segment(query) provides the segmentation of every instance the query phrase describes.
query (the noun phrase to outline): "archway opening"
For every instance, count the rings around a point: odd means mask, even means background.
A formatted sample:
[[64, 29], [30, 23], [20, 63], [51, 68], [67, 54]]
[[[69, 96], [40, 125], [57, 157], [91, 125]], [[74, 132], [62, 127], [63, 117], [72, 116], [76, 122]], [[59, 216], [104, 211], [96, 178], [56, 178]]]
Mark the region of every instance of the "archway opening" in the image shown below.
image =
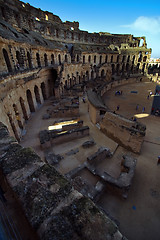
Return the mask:
[[23, 129], [23, 125], [21, 121], [20, 115], [17, 107], [16, 104], [13, 104], [13, 107], [15, 114], [18, 125], [20, 129]]
[[26, 93], [27, 93], [27, 99], [30, 111], [31, 112], [35, 112], [35, 109], [32, 97], [31, 91], [28, 89]]
[[20, 141], [20, 139], [16, 128], [12, 118], [11, 115], [12, 114], [8, 114], [9, 121], [14, 134], [16, 139], [18, 140], [16, 141]]
[[25, 106], [24, 101], [21, 96], [19, 99], [22, 110], [24, 119], [27, 120], [28, 120], [27, 112]]
[[41, 88], [43, 99], [46, 100], [47, 98], [46, 92], [46, 88], [44, 82], [41, 83]]
[[12, 69], [9, 57], [7, 52], [4, 48], [3, 51], [3, 55], [7, 66], [8, 72], [12, 72]]
[[36, 59], [38, 68], [39, 67], [41, 67], [41, 65], [39, 53], [36, 53]]
[[35, 85], [34, 90], [36, 101], [38, 106], [39, 104], [40, 106], [41, 102], [38, 86], [36, 85]]
[[32, 69], [32, 65], [31, 56], [29, 52], [27, 52], [27, 57], [29, 68]]

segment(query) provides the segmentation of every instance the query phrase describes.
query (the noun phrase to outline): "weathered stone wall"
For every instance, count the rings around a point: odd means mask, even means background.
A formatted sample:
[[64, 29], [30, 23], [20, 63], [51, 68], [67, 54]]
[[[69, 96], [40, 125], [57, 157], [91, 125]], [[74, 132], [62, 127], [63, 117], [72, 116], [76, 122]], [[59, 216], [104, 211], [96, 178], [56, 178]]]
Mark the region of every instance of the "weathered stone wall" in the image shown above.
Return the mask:
[[[32, 111], [28, 105], [28, 99], [26, 99], [26, 91], [30, 90], [33, 102], [33, 107], [36, 111], [37, 106], [50, 96], [55, 95], [57, 98], [64, 93], [65, 89], [71, 88], [78, 84], [84, 84], [90, 80], [101, 78], [107, 83], [119, 79], [140, 73], [144, 74], [151, 54], [151, 49], [147, 49], [146, 41], [144, 37], [135, 37], [132, 35], [124, 35], [105, 33], [90, 33], [79, 30], [79, 22], [62, 22], [59, 17], [49, 12], [43, 11], [17, 0], [0, 0], [0, 32], [1, 36], [0, 41], [0, 81], [1, 85], [0, 92], [1, 97], [0, 102], [2, 114], [0, 118], [8, 127], [11, 134], [20, 140], [21, 134], [21, 130], [25, 125], [25, 120], [28, 119]], [[16, 117], [10, 102], [13, 102], [14, 108], [18, 108]], [[145, 40], [142, 48], [139, 45], [141, 39]], [[41, 85], [44, 82], [42, 91]], [[20, 105], [19, 100], [22, 96]], [[32, 88], [36, 86], [36, 90]], [[36, 97], [35, 95], [34, 90], [36, 91]]]
[[85, 127], [74, 128], [70, 130], [62, 131], [64, 130], [58, 131], [51, 131], [47, 130], [41, 131], [39, 135], [41, 146], [44, 149], [51, 147], [53, 145], [60, 144], [66, 142], [83, 137], [88, 136], [89, 134], [89, 127], [87, 126], [83, 126]]
[[136, 153], [140, 153], [141, 147], [142, 144], [144, 139], [145, 133], [145, 126], [139, 123], [132, 121], [129, 120], [121, 116], [107, 111], [103, 119], [100, 123], [100, 125], [101, 131], [102, 131], [108, 136], [117, 142], [121, 145], [130, 150]]
[[[22, 148], [13, 138], [9, 136], [7, 129], [1, 122], [0, 124], [0, 166], [8, 184], [14, 192], [14, 196], [17, 200], [17, 204], [21, 207], [29, 223], [38, 235], [40, 239], [46, 240], [53, 239], [63, 239], [68, 240], [75, 239], [79, 240], [82, 239], [91, 240], [89, 239], [97, 240], [110, 239], [114, 240], [119, 239], [124, 239], [117, 227], [109, 218], [96, 207], [94, 203], [75, 190], [73, 188], [69, 182], [52, 167], [45, 163], [29, 148]], [[99, 231], [92, 231], [96, 227]]]

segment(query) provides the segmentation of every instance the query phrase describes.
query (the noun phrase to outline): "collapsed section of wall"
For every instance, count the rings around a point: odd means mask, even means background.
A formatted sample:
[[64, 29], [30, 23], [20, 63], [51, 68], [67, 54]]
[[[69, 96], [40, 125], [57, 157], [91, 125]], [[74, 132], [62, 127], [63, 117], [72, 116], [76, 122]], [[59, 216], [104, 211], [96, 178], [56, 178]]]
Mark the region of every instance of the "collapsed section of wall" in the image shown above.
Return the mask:
[[141, 147], [142, 144], [144, 139], [146, 127], [143, 124], [129, 120], [121, 116], [107, 111], [103, 119], [100, 124], [100, 127], [101, 129], [105, 134], [113, 139], [121, 145], [130, 150], [136, 153], [140, 153]]

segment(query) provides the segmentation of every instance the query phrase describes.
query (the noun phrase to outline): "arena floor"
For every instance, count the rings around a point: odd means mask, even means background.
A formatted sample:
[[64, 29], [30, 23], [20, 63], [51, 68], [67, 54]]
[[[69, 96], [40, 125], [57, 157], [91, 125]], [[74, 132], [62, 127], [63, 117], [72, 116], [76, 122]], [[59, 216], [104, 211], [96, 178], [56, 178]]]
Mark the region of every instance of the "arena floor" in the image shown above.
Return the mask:
[[[110, 109], [128, 118], [131, 118], [136, 116], [137, 120], [147, 125], [146, 134], [140, 155], [137, 155], [129, 152], [107, 137], [94, 125], [90, 121], [87, 109], [87, 101], [85, 104], [80, 98], [80, 119], [84, 121], [84, 126], [87, 125], [90, 127], [90, 136], [53, 147], [53, 151], [64, 156], [64, 160], [57, 166], [57, 170], [64, 174], [76, 167], [85, 161], [88, 156], [96, 151], [101, 146], [105, 146], [111, 149], [112, 152], [115, 152], [113, 160], [109, 169], [109, 173], [116, 176], [117, 172], [117, 163], [122, 155], [127, 152], [137, 158], [137, 163], [135, 175], [133, 180], [133, 184], [129, 192], [129, 197], [125, 200], [111, 192], [107, 191], [102, 195], [98, 203], [100, 207], [104, 209], [118, 224], [121, 232], [130, 240], [160, 240], [160, 230], [159, 226], [160, 218], [160, 189], [159, 185], [160, 181], [160, 165], [157, 167], [157, 158], [160, 154], [160, 118], [150, 114], [152, 105], [153, 96], [147, 97], [151, 91], [154, 93], [156, 84], [151, 82], [143, 82], [136, 84], [130, 84], [115, 88], [107, 92], [103, 97], [106, 104]], [[31, 117], [26, 126], [26, 135], [22, 137], [21, 145], [25, 147], [32, 146], [37, 153], [44, 159], [44, 154], [40, 147], [38, 135], [39, 131], [45, 129], [50, 125], [53, 124], [54, 119], [43, 120], [42, 117], [51, 103], [48, 99], [43, 106]], [[81, 148], [82, 143], [93, 138], [97, 144], [93, 148], [86, 150]], [[66, 153], [75, 148], [79, 148], [79, 152], [73, 156], [67, 156]], [[122, 91], [122, 95], [115, 95], [115, 91]], [[135, 109], [138, 103], [138, 110]], [[116, 110], [119, 104], [119, 111]]]

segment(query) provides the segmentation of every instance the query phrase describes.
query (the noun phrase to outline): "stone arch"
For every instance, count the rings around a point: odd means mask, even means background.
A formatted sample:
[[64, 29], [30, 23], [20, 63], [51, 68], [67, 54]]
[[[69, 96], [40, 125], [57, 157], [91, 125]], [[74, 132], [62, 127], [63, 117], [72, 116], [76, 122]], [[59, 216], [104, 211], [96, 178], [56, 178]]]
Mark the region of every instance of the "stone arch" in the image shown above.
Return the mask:
[[24, 65], [24, 60], [22, 55], [17, 49], [16, 54], [16, 58], [18, 63], [20, 67], [23, 67]]
[[40, 94], [39, 93], [39, 89], [37, 85], [34, 86], [34, 91], [37, 104], [41, 104]]
[[134, 64], [135, 59], [135, 55], [134, 55], [132, 60], [132, 64]]
[[16, 141], [20, 141], [20, 139], [16, 128], [13, 120], [11, 114], [7, 114], [7, 115], [9, 119], [10, 124], [16, 139], [18, 140]]
[[127, 63], [126, 66], [126, 72], [130, 71], [129, 70], [129, 63]]
[[79, 55], [77, 53], [77, 62], [79, 62]]
[[134, 65], [132, 65], [131, 68], [131, 73], [133, 73]]
[[28, 104], [29, 106], [30, 112], [35, 112], [35, 109], [32, 97], [31, 91], [28, 89], [26, 92]]
[[102, 55], [100, 55], [99, 64], [102, 64]]
[[138, 63], [137, 66], [137, 73], [139, 71], [140, 63]]
[[29, 52], [27, 52], [27, 56], [28, 64], [29, 68], [32, 69], [32, 63], [31, 56]]
[[39, 67], [41, 67], [41, 64], [40, 57], [39, 53], [36, 53], [36, 59], [38, 68]]
[[139, 55], [138, 62], [141, 62], [142, 60], [142, 52], [139, 52]]
[[130, 60], [130, 54], [127, 59], [128, 64]]
[[61, 65], [61, 55], [59, 53], [58, 57], [59, 65]]
[[96, 63], [96, 54], [94, 57], [94, 63]]
[[51, 64], [53, 65], [55, 62], [54, 58], [54, 54], [51, 54]]
[[88, 59], [89, 64], [91, 61], [91, 56], [89, 54]]
[[7, 52], [6, 49], [3, 48], [3, 54], [5, 61], [5, 62], [7, 66], [8, 72], [12, 72], [12, 69], [9, 57]]
[[85, 56], [83, 56], [83, 64], [85, 64]]
[[65, 62], [68, 62], [68, 57], [66, 53], [65, 58]]
[[125, 62], [126, 58], [125, 54], [124, 56], [123, 54], [122, 62]]
[[46, 87], [44, 82], [41, 83], [41, 88], [43, 99], [46, 100], [47, 98], [46, 91]]
[[22, 110], [24, 119], [27, 120], [28, 120], [28, 117], [27, 112], [25, 106], [24, 101], [21, 96], [19, 99]]
[[89, 78], [89, 73], [90, 72], [86, 71], [86, 79], [88, 82]]
[[13, 107], [15, 114], [18, 125], [20, 129], [23, 129], [23, 125], [21, 121], [20, 115], [16, 104], [13, 104]]
[[143, 74], [145, 69], [146, 64], [144, 62], [142, 69]]
[[147, 58], [147, 56], [144, 56], [143, 58], [143, 62], [146, 62]]
[[103, 78], [105, 74], [104, 69], [102, 69], [101, 74], [101, 78]]
[[117, 64], [119, 61], [119, 55], [117, 55]]
[[125, 64], [123, 64], [122, 67], [122, 74], [124, 74], [125, 66]]
[[48, 79], [48, 86], [49, 92], [49, 96], [55, 96], [55, 92], [54, 88], [57, 77], [57, 71], [55, 69], [51, 69], [51, 77], [52, 78]]
[[111, 64], [113, 61], [113, 54], [111, 57]]
[[94, 77], [94, 71], [92, 69], [91, 74], [91, 78], [93, 81]]
[[47, 55], [45, 52], [44, 57], [44, 62], [46, 68], [48, 66], [48, 62]]
[[116, 65], [112, 64], [112, 75], [114, 75], [115, 71], [115, 66]]
[[105, 58], [105, 63], [107, 63], [108, 59], [108, 55], [106, 55]]
[[120, 64], [117, 64], [116, 68], [117, 76], [119, 73]]

